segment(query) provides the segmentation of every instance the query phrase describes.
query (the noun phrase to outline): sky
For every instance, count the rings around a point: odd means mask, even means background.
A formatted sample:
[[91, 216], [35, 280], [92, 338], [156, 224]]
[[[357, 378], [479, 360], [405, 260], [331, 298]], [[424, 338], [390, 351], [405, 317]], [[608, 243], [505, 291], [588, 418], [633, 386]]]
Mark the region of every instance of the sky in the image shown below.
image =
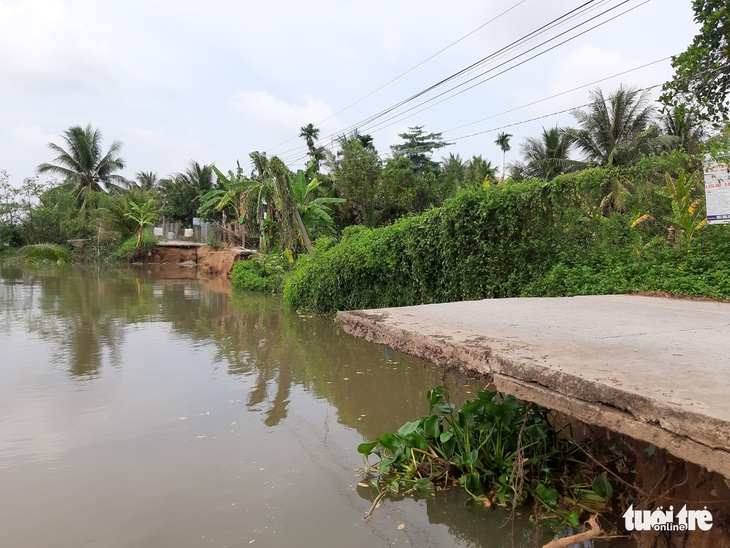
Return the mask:
[[[105, 150], [114, 140], [122, 142], [121, 155], [128, 164], [122, 175], [132, 179], [138, 171], [156, 172], [160, 178], [184, 170], [191, 161], [214, 164], [225, 172], [239, 162], [248, 171], [250, 151], [280, 156], [291, 168], [300, 167], [306, 150], [298, 130], [310, 122], [320, 129], [320, 146], [332, 146], [333, 139], [357, 126], [361, 133], [370, 133], [383, 158], [409, 127], [422, 125], [427, 132], [439, 132], [453, 145], [435, 152], [435, 161], [453, 152], [465, 159], [478, 153], [500, 167], [503, 154], [494, 142], [500, 130], [513, 135], [507, 161], [519, 160], [521, 142], [545, 128], [575, 124], [569, 110], [589, 103], [591, 90], [600, 87], [606, 95], [621, 86], [647, 88], [671, 79], [670, 57], [686, 49], [697, 31], [690, 0], [452, 0], [448, 4], [434, 0], [307, 0], [232, 1], [149, 0], [0, 0], [0, 169], [8, 172], [14, 185], [35, 174], [36, 165], [56, 158], [47, 143], [63, 144], [62, 133], [71, 126], [90, 124], [102, 132]], [[369, 123], [363, 122], [482, 60], [474, 69]], [[649, 92], [658, 99], [659, 87]]]

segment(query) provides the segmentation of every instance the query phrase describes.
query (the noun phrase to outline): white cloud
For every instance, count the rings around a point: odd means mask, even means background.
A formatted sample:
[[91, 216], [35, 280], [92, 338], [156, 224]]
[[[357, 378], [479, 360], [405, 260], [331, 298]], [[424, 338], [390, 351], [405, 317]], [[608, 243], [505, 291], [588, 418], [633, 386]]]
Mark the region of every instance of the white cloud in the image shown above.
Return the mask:
[[27, 125], [20, 125], [13, 128], [13, 135], [15, 142], [22, 145], [39, 146], [44, 146], [51, 142], [58, 141], [58, 136], [43, 131], [41, 127], [35, 125], [31, 126]]
[[104, 89], [111, 79], [111, 73], [107, 68], [110, 60], [111, 46], [109, 41], [97, 39], [89, 28], [77, 21], [63, 2], [59, 0], [22, 0], [17, 3], [0, 2], [0, 69], [7, 84], [14, 84], [22, 89], [34, 91], [58, 90], [92, 92]]
[[[173, 173], [183, 171], [192, 159], [204, 164], [221, 161], [221, 158], [216, 158], [217, 152], [205, 144], [198, 132], [189, 128], [177, 131], [166, 126], [160, 126], [154, 128], [128, 127], [122, 130], [124, 145], [122, 155], [125, 159], [134, 158], [134, 166], [132, 171], [156, 171], [159, 177], [163, 177]], [[130, 171], [127, 176], [132, 176]]]
[[231, 109], [242, 116], [251, 126], [247, 127], [247, 131], [255, 133], [270, 140], [285, 139], [295, 135], [299, 132], [299, 128], [309, 123], [317, 124], [333, 115], [333, 110], [323, 102], [306, 95], [302, 99], [304, 104], [294, 104], [279, 98], [266, 90], [260, 91], [243, 91], [236, 94], [229, 103]]

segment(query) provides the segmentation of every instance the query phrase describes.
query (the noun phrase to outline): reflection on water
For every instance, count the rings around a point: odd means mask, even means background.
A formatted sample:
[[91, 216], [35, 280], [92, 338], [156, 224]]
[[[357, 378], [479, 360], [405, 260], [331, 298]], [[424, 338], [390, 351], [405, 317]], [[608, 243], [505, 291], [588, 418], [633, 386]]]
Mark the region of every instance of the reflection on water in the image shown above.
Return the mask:
[[[360, 519], [370, 505], [372, 492], [356, 489], [357, 445], [426, 412], [425, 391], [441, 382], [440, 371], [426, 363], [342, 334], [331, 319], [305, 316], [284, 308], [277, 297], [231, 293], [226, 279], [198, 279], [196, 272], [175, 267], [101, 271], [93, 269], [34, 271], [0, 264], [0, 337], [3, 341], [0, 368], [0, 508], [9, 525], [0, 528], [0, 546], [247, 546], [255, 541], [264, 546], [327, 545], [504, 546], [511, 527], [501, 528], [505, 515], [497, 510], [476, 514], [464, 507], [464, 496], [457, 491], [425, 500], [406, 499], [384, 503], [367, 523]], [[518, 526], [517, 545], [531, 545], [529, 527]]]

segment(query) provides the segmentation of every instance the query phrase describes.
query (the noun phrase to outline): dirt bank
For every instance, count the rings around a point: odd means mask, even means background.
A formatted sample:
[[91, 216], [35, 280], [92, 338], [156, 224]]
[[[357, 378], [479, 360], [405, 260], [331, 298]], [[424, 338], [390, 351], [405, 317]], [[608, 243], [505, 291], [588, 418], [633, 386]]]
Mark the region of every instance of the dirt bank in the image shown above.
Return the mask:
[[197, 266], [198, 270], [210, 276], [229, 276], [234, 263], [239, 260], [244, 260], [255, 254], [255, 251], [238, 247], [221, 249], [208, 246], [204, 246], [188, 243], [169, 242], [169, 243], [155, 245], [149, 258], [151, 262], [162, 264], [179, 264], [183, 263], [193, 266]]

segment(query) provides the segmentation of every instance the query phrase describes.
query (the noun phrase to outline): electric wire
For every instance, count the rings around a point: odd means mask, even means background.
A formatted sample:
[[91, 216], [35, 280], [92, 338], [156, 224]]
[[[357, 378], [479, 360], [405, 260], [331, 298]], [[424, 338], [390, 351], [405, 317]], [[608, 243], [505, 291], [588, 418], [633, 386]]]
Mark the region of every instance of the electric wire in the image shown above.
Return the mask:
[[[341, 130], [335, 134], [329, 135], [318, 140], [317, 143], [333, 139], [338, 135], [348, 133], [373, 121], [441, 86], [473, 70], [486, 63], [495, 59], [518, 46], [527, 43], [535, 37], [572, 18], [596, 2], [596, 0], [590, 0], [543, 25], [481, 59], [450, 75], [405, 99], [359, 122]], [[305, 147], [299, 146], [293, 149], [282, 152], [282, 156], [292, 152], [301, 151]], [[624, 0], [620, 5], [631, 0]], [[606, 1], [600, 0], [599, 5]]]
[[[403, 101], [340, 132], [339, 135], [346, 134], [348, 130], [358, 129], [362, 128], [367, 132], [373, 133], [397, 123], [401, 120], [385, 125], [396, 118], [414, 110], [467, 84], [539, 48], [558, 38], [555, 36], [508, 60], [482, 73], [408, 109], [383, 120], [372, 126], [363, 125], [371, 122], [387, 113], [392, 111], [412, 100], [454, 79], [455, 76], [462, 75], [479, 66], [488, 60], [494, 58], [496, 53], [501, 53], [508, 50], [528, 37], [533, 37], [548, 28], [569, 16], [575, 17], [575, 13], [589, 4], [588, 2], [559, 17], [506, 46], [496, 52], [444, 79]], [[478, 82], [418, 111], [422, 112], [471, 89], [532, 60], [629, 12], [642, 6], [651, 0], [646, 0], [638, 5], [630, 8], [540, 52]], [[627, 3], [631, 0], [625, 0], [615, 6], [611, 7], [563, 32], [561, 36], [595, 20]], [[293, 154], [285, 159], [288, 161], [299, 161], [307, 157], [299, 152], [303, 148], [299, 147], [288, 152], [293, 152], [297, 154], [296, 159]], [[323, 148], [331, 148], [334, 144], [333, 135], [317, 141], [321, 143], [330, 139], [329, 145]]]
[[[412, 114], [417, 114], [459, 95], [512, 70], [581, 36], [633, 10], [650, 1], [646, 0], [643, 3], [604, 21], [552, 46], [497, 73], [486, 78], [439, 101]], [[426, 104], [435, 99], [457, 89], [467, 83], [471, 82], [477, 78], [490, 72], [495, 69], [490, 69], [471, 79], [442, 93], [407, 110], [397, 115], [386, 119], [375, 126], [363, 128], [366, 131], [374, 133], [380, 130], [400, 122], [403, 118], [382, 127], [377, 127], [383, 124]], [[543, 42], [539, 47], [551, 41], [556, 38]], [[508, 62], [516, 59], [522, 55], [511, 58]], [[568, 30], [573, 30], [581, 25], [578, 25]], [[631, 0], [626, 0], [619, 5], [621, 5]], [[596, 18], [594, 17], [587, 23]]]
[[[511, 7], [505, 10], [461, 37], [436, 52], [378, 87], [355, 101], [337, 111], [315, 125], [320, 125], [360, 103], [413, 71], [439, 55], [500, 18], [519, 6], [527, 0], [521, 0]], [[297, 138], [292, 137], [270, 149], [272, 151]]]

